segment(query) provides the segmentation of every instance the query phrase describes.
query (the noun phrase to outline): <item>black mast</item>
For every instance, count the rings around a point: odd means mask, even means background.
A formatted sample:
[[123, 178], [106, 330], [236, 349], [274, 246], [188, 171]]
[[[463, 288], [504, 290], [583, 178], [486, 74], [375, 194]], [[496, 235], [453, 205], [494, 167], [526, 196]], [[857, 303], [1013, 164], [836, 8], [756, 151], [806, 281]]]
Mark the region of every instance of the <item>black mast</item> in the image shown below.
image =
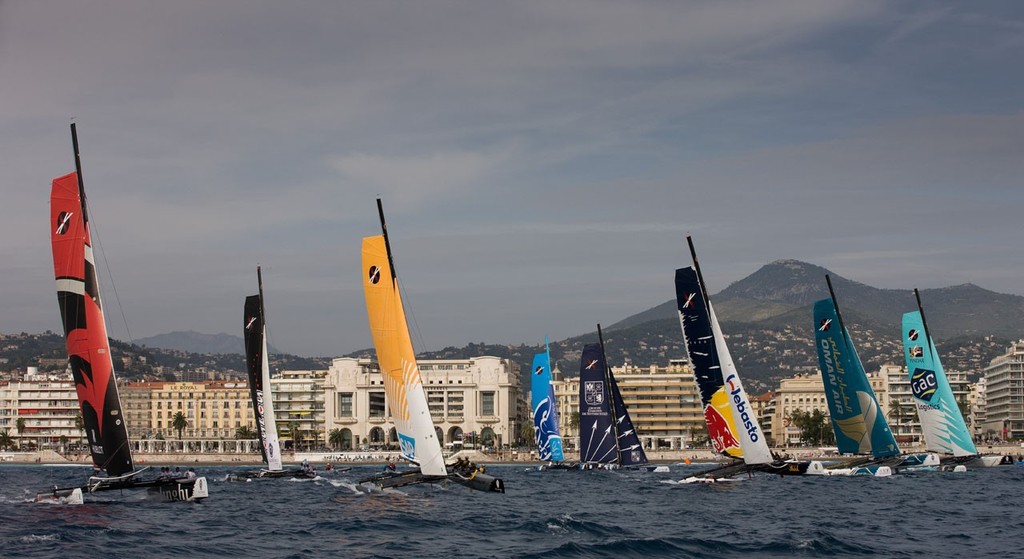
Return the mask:
[[615, 406], [614, 393], [612, 389], [613, 378], [610, 366], [606, 356], [602, 330], [598, 322], [597, 329], [602, 357], [605, 368], [606, 397], [609, 403], [612, 428], [614, 432], [616, 453], [616, 462], [621, 467], [621, 454], [619, 446], [619, 436], [617, 416]]
[[935, 355], [935, 349], [932, 344], [932, 339], [930, 335], [922, 305], [918, 289], [914, 287], [914, 293], [920, 314], [926, 340], [928, 346], [933, 355]]
[[844, 323], [834, 291], [829, 274], [825, 275], [829, 291], [838, 320], [842, 336], [849, 344], [849, 341], [846, 336], [846, 331]]
[[709, 298], [696, 254], [692, 238], [689, 234], [687, 240], [692, 259], [695, 272], [697, 276], [702, 296], [706, 307], [710, 310], [710, 303]]
[[72, 138], [77, 178], [79, 190], [83, 221], [84, 223], [88, 223], [88, 218], [86, 206], [86, 197], [84, 187], [84, 182], [82, 174], [82, 167], [81, 163], [79, 145], [77, 136], [76, 123], [72, 122], [70, 125]]
[[390, 246], [389, 238], [382, 205], [382, 200], [378, 196], [377, 200], [377, 204], [386, 250], [393, 283], [397, 280], [397, 275], [393, 261], [392, 252]]
[[[265, 311], [263, 288], [261, 270], [261, 266], [258, 264], [257, 269], [258, 280], [259, 306], [260, 320], [263, 327], [263, 332], [260, 336], [265, 336], [266, 330]], [[264, 355], [264, 359], [268, 358]]]

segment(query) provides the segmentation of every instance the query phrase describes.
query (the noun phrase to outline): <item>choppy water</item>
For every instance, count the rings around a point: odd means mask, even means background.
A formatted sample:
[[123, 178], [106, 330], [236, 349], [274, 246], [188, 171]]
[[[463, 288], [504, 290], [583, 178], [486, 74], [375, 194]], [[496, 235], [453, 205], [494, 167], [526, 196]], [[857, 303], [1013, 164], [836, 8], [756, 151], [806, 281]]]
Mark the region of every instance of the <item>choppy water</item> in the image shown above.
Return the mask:
[[476, 493], [462, 487], [409, 487], [385, 493], [366, 494], [357, 490], [354, 481], [379, 469], [364, 467], [314, 480], [222, 481], [234, 467], [198, 468], [210, 481], [210, 498], [202, 503], [164, 503], [145, 500], [144, 492], [86, 495], [86, 505], [76, 506], [33, 503], [35, 493], [50, 486], [82, 483], [89, 470], [81, 467], [0, 466], [0, 557], [371, 557], [375, 558], [442, 557], [450, 559], [468, 557], [792, 557], [796, 556], [945, 557], [1016, 557], [1024, 546], [1024, 467], [1014, 466], [975, 470], [965, 474], [929, 473], [879, 478], [830, 478], [756, 476], [750, 481], [714, 485], [682, 485], [674, 482], [685, 475], [681, 466], [669, 474], [630, 472], [527, 472], [523, 466], [494, 466], [488, 470], [505, 478], [507, 495]]

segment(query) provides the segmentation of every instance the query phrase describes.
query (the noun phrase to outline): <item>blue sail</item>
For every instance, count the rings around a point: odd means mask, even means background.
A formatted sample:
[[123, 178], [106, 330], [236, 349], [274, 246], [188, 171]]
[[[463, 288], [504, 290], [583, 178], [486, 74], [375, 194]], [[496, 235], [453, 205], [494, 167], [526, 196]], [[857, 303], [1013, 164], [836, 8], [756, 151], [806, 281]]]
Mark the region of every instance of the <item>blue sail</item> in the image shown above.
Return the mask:
[[838, 450], [845, 454], [870, 454], [877, 458], [899, 455], [900, 451], [868, 380], [862, 364], [849, 336], [849, 331], [842, 328], [834, 301], [830, 298], [815, 302], [813, 313], [817, 353]]
[[606, 368], [600, 344], [586, 344], [583, 349], [580, 368], [580, 393], [579, 397], [580, 415], [579, 425], [580, 431], [580, 458], [582, 463], [613, 463], [618, 461], [616, 440], [613, 425], [609, 394], [606, 378]]
[[623, 400], [612, 371], [608, 370], [608, 381], [610, 385], [612, 402], [615, 415], [617, 438], [617, 445], [619, 457], [619, 463], [624, 466], [636, 466], [648, 464], [648, 460]]
[[535, 355], [532, 368], [531, 382], [532, 406], [535, 435], [539, 458], [544, 461], [563, 462], [562, 440], [558, 425], [557, 406], [551, 381], [550, 354], [546, 351]]
[[977, 451], [938, 357], [933, 341], [927, 336], [920, 311], [904, 313], [902, 321], [904, 354], [914, 400], [920, 421], [927, 450], [962, 456], [976, 455]]

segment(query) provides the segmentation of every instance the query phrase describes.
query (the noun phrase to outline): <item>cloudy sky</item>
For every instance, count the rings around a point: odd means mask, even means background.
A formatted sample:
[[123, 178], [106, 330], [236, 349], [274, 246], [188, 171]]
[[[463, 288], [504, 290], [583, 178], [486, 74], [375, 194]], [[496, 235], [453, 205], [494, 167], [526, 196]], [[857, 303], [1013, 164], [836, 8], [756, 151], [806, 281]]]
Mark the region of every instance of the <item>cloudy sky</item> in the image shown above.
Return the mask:
[[263, 265], [271, 343], [286, 352], [333, 356], [371, 346], [361, 286], [360, 238], [380, 232], [374, 198], [382, 196], [396, 259], [422, 351], [471, 342], [539, 342], [587, 332], [673, 298], [673, 269], [689, 262], [684, 235], [692, 233], [713, 293], [773, 260], [793, 258], [824, 266], [845, 277], [883, 288], [940, 287], [969, 282], [1000, 292], [1024, 294], [1024, 5], [1018, 2], [878, 2], [867, 0], [650, 1], [550, 0], [515, 2], [446, 1], [285, 2], [248, 0], [102, 1], [0, 0], [0, 332], [60, 330], [47, 229], [49, 181], [74, 169], [68, 123], [76, 120], [111, 335], [124, 340], [177, 330], [241, 334], [243, 298], [256, 290], [255, 265]]

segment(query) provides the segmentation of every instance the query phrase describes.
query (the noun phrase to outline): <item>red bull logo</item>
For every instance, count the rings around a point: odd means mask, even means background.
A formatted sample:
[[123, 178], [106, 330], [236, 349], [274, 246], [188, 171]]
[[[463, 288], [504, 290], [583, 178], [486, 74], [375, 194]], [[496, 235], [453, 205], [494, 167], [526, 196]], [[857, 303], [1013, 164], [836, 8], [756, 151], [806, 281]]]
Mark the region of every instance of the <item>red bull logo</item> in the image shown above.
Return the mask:
[[709, 405], [704, 408], [704, 415], [710, 437], [715, 451], [719, 453], [724, 453], [728, 449], [741, 447], [739, 442], [730, 430], [728, 422], [714, 406]]

